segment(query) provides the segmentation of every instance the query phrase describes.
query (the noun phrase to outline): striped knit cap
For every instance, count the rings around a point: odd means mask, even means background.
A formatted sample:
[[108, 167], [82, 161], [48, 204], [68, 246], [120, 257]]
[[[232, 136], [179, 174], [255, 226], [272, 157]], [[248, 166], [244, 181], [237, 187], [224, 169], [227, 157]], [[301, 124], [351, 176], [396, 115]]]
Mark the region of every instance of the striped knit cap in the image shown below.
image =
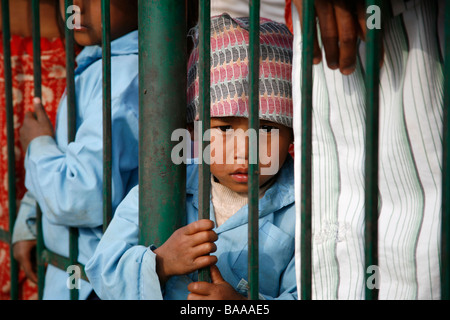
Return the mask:
[[[211, 18], [211, 117], [249, 117], [249, 18], [231, 18], [227, 13]], [[259, 114], [260, 119], [269, 121], [292, 127], [293, 110], [291, 77], [292, 71], [292, 44], [293, 36], [285, 25], [261, 17], [260, 22], [260, 82], [259, 89], [260, 93]], [[188, 82], [188, 122], [193, 122], [198, 111], [199, 101], [199, 88], [198, 65], [199, 52], [198, 45], [198, 29], [194, 29], [194, 41], [195, 47], [189, 59]]]

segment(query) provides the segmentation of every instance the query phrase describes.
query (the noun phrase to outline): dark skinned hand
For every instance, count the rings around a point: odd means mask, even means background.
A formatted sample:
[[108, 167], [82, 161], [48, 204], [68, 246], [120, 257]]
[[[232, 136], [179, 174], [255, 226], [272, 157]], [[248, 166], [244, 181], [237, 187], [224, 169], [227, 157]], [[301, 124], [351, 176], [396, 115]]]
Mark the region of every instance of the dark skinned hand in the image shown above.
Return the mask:
[[49, 136], [54, 137], [54, 131], [53, 126], [39, 98], [34, 98], [34, 112], [26, 112], [23, 124], [20, 130], [20, 139], [23, 150], [26, 151], [30, 142], [34, 139], [40, 136]]
[[193, 282], [188, 285], [188, 290], [191, 292], [188, 296], [188, 300], [246, 300], [246, 298], [240, 294], [227, 282], [223, 278], [217, 266], [214, 265], [210, 267], [211, 275], [211, 283], [200, 281], [202, 282]]
[[[315, 0], [315, 10], [319, 23], [320, 32], [327, 65], [330, 69], [335, 70], [339, 69], [342, 74], [349, 75], [355, 71], [357, 59], [357, 45], [358, 39], [366, 40], [366, 14], [365, 1], [361, 0]], [[319, 44], [317, 34], [314, 38], [314, 64], [319, 64], [322, 60], [322, 53]], [[303, 0], [293, 0], [299, 14], [301, 24], [303, 19], [302, 14]]]

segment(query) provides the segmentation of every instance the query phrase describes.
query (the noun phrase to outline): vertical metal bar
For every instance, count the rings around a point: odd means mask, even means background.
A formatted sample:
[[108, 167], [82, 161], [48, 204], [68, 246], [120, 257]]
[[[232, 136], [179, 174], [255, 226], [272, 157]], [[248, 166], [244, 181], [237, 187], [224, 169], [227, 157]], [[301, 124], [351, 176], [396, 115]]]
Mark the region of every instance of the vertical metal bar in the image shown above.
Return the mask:
[[[9, 235], [11, 235], [14, 225], [17, 213], [16, 200], [16, 191], [15, 152], [14, 117], [13, 110], [12, 77], [10, 36], [10, 23], [9, 4], [8, 0], [2, 0], [3, 43], [5, 90], [6, 114], [7, 142], [8, 166], [8, 193], [9, 227]], [[18, 300], [18, 264], [14, 257], [11, 243], [9, 240], [10, 248], [10, 261], [11, 283], [11, 300]]]
[[40, 13], [39, 0], [32, 0], [32, 22], [33, 28], [32, 32], [33, 44], [33, 69], [34, 91], [34, 97], [41, 98], [42, 94], [41, 93], [42, 89], [41, 82], [41, 58], [40, 25]]
[[248, 241], [249, 245], [248, 264], [249, 290], [248, 298], [252, 300], [257, 300], [259, 296], [259, 236], [258, 232], [259, 206], [259, 128], [260, 124], [259, 117], [259, 72], [260, 50], [260, 0], [251, 0], [249, 10], [250, 13], [249, 56], [249, 128], [250, 132], [256, 132], [256, 134], [250, 134], [248, 143], [249, 153], [248, 195], [248, 209], [249, 213], [248, 222]]
[[[379, 84], [380, 70], [379, 63], [381, 55], [381, 31], [375, 28], [367, 28], [365, 85], [366, 89], [366, 138], [365, 163], [365, 266], [367, 271], [369, 266], [378, 266], [378, 165], [378, 143], [379, 121]], [[378, 299], [378, 290], [376, 287], [372, 288], [367, 283], [370, 274], [365, 273], [365, 296], [366, 300], [374, 300]], [[366, 7], [374, 5], [381, 9], [382, 0], [366, 0]]]
[[68, 20], [71, 14], [67, 9], [69, 7], [73, 5], [73, 0], [65, 0], [66, 12], [65, 42], [66, 56], [67, 89], [66, 92], [67, 97], [68, 117], [68, 143], [75, 141], [76, 131], [76, 111], [75, 88], [75, 82], [74, 75], [75, 67], [74, 38], [74, 34], [73, 29], [68, 27]]
[[38, 289], [38, 299], [41, 300], [43, 299], [45, 280], [46, 263], [43, 254], [45, 250], [45, 246], [43, 237], [42, 220], [42, 211], [38, 205], [36, 208], [36, 214], [37, 242], [36, 249], [37, 263], [37, 267]]
[[305, 0], [303, 3], [303, 20], [302, 37], [303, 41], [302, 50], [302, 67], [301, 90], [302, 94], [301, 109], [301, 208], [301, 300], [308, 300], [312, 299], [312, 247], [311, 241], [312, 217], [312, 116], [313, 100], [312, 96], [313, 82], [312, 63], [313, 65], [313, 40], [315, 24], [314, 4], [314, 0]]
[[[200, 0], [199, 13], [199, 96], [200, 122], [202, 125], [202, 137], [199, 138], [199, 219], [210, 219], [210, 198], [211, 176], [209, 162], [210, 154], [203, 154], [210, 140], [209, 128], [210, 130], [210, 69], [211, 71], [210, 44], [211, 27], [210, 18], [210, 0]], [[209, 268], [199, 269], [199, 281], [204, 281], [211, 282]]]
[[102, 53], [103, 75], [103, 231], [105, 231], [112, 218], [112, 152], [112, 143], [111, 139], [112, 135], [111, 112], [111, 56], [110, 17], [110, 0], [102, 0], [101, 6], [102, 14]]
[[[33, 69], [34, 91], [34, 97], [42, 98], [41, 71], [41, 51], [40, 28], [40, 11], [39, 0], [32, 0], [32, 22], [33, 28], [32, 32], [33, 44]], [[37, 223], [38, 232], [36, 252], [37, 252], [37, 265], [38, 287], [38, 298], [42, 300], [45, 277], [45, 263], [41, 253], [45, 250], [43, 239], [41, 217], [42, 219], [42, 213], [38, 204], [36, 204], [37, 217], [38, 225]]]
[[[66, 91], [67, 99], [68, 129], [68, 143], [75, 141], [76, 129], [76, 110], [75, 87], [75, 63], [74, 40], [74, 33], [73, 29], [68, 27], [68, 21], [72, 13], [66, 9], [73, 5], [73, 0], [65, 0], [65, 32], [66, 66], [67, 79], [66, 81], [67, 87]], [[71, 265], [76, 265], [78, 258], [78, 229], [71, 227], [69, 230], [69, 259]], [[71, 289], [70, 294], [71, 300], [78, 300], [79, 293], [77, 289]]]
[[442, 184], [442, 205], [441, 238], [441, 300], [450, 300], [450, 162], [450, 119], [449, 115], [450, 103], [450, 80], [449, 76], [450, 72], [450, 4], [447, 0], [445, 7], [445, 49], [444, 74], [446, 74], [444, 88], [444, 112], [443, 135], [443, 161]]
[[[171, 136], [174, 130], [186, 127], [186, 93], [187, 80], [186, 11], [186, 2], [177, 0], [139, 0], [139, 78], [140, 82], [139, 103], [139, 136], [139, 226], [140, 230], [139, 242], [144, 245], [159, 245], [165, 242], [176, 229], [183, 225], [185, 217], [185, 199], [186, 169], [184, 165], [175, 165], [171, 159], [171, 152], [175, 144], [171, 140]], [[152, 124], [150, 129], [148, 123]]]

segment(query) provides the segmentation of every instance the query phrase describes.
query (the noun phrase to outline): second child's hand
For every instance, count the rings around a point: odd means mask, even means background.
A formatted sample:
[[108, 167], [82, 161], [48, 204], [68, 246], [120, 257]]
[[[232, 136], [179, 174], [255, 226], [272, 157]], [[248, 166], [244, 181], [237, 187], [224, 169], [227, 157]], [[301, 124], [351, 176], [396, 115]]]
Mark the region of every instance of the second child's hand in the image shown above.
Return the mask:
[[[335, 70], [339, 69], [342, 74], [349, 75], [355, 71], [357, 58], [357, 48], [358, 38], [362, 40], [366, 40], [366, 8], [363, 0], [315, 0], [315, 11], [319, 22], [319, 26], [326, 63], [330, 69]], [[314, 64], [320, 63], [323, 59], [317, 36], [314, 36]], [[294, 0], [294, 4], [298, 11], [301, 23], [303, 24], [302, 10], [303, 8], [303, 0]]]
[[54, 137], [54, 131], [53, 126], [39, 98], [34, 98], [33, 102], [34, 104], [34, 112], [29, 111], [25, 115], [24, 121], [21, 129], [20, 130], [20, 140], [23, 150], [26, 151], [31, 141], [36, 138], [42, 136], [49, 136]]

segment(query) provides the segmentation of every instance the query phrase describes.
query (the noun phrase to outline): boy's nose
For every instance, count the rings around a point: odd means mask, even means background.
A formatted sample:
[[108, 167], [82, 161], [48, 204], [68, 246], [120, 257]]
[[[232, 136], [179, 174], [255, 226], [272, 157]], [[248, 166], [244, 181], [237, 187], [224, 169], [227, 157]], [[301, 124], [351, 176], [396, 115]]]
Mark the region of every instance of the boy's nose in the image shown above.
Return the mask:
[[237, 135], [233, 138], [235, 139], [234, 148], [234, 159], [238, 161], [242, 161], [247, 162], [249, 157], [249, 137], [246, 135]]
[[85, 0], [73, 0], [73, 4], [74, 6], [78, 6], [80, 10], [80, 13], [83, 9], [83, 1]]

